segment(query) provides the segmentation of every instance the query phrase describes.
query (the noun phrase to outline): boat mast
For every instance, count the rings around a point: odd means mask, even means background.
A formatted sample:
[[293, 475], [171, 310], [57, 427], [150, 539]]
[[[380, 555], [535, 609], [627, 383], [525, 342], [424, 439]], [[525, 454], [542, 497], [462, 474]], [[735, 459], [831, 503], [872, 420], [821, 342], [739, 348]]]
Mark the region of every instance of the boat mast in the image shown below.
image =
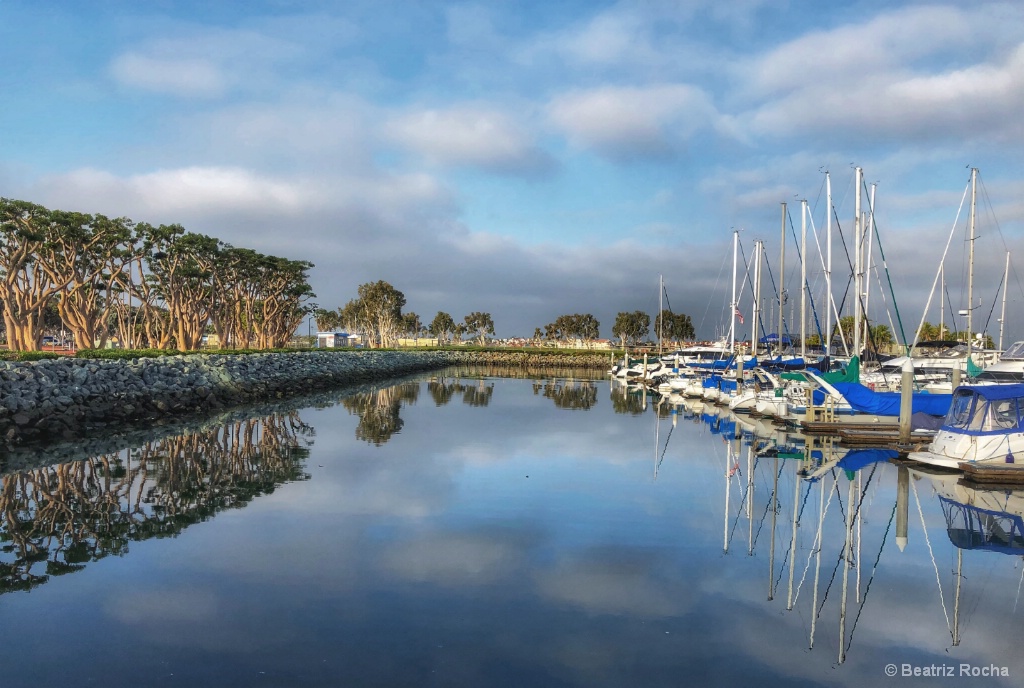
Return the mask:
[[832, 297], [831, 275], [832, 269], [832, 203], [830, 174], [826, 171], [827, 213], [826, 263], [826, 270], [825, 274], [826, 284], [826, 337], [825, 348], [826, 356], [830, 356], [831, 349], [832, 333], [831, 319], [833, 306]]
[[751, 354], [756, 358], [758, 340], [757, 336], [760, 317], [761, 295], [761, 285], [760, 266], [762, 258], [763, 248], [763, 242], [759, 240], [755, 244], [754, 259], [755, 257], [754, 272], [755, 293], [752, 320], [751, 346], [750, 350]]
[[1003, 283], [1004, 283], [1002, 299], [1001, 316], [999, 321], [1000, 323], [998, 349], [999, 347], [1000, 353], [1003, 349], [1003, 338], [1005, 323], [1005, 315], [1007, 299], [1008, 276], [1010, 257], [1010, 253], [1007, 251]]
[[867, 215], [868, 220], [864, 229], [867, 236], [867, 243], [865, 251], [865, 262], [864, 303], [865, 318], [864, 333], [864, 340], [866, 344], [871, 342], [869, 321], [868, 317], [870, 299], [872, 258], [873, 253], [872, 249], [874, 232], [874, 222], [875, 192], [877, 184], [872, 183], [869, 198], [869, 207]]
[[944, 260], [940, 265], [940, 315], [939, 332], [938, 339], [944, 339], [944, 307], [945, 309], [944, 301], [945, 289], [944, 266]]
[[801, 357], [806, 365], [806, 315], [807, 281], [806, 255], [807, 249], [807, 200], [801, 200], [801, 295], [800, 308], [801, 316], [800, 320], [801, 352]]
[[659, 294], [658, 329], [659, 345], [658, 350], [660, 359], [663, 352], [663, 322], [664, 318], [663, 303], [662, 301], [664, 293], [663, 275], [659, 273]]
[[973, 297], [974, 242], [975, 238], [976, 203], [976, 190], [977, 168], [971, 168], [971, 201], [969, 221], [969, 255], [968, 278], [967, 336], [967, 360], [969, 361], [971, 356], [973, 335], [972, 330]]
[[862, 281], [861, 262], [862, 244], [861, 215], [861, 190], [862, 168], [855, 167], [855, 184], [856, 188], [855, 201], [855, 220], [854, 224], [855, 246], [855, 282], [854, 289], [855, 293], [854, 308], [853, 343], [853, 355], [859, 357], [861, 350], [861, 322], [862, 318], [861, 305]]
[[781, 358], [784, 320], [785, 290], [785, 250], [786, 238], [785, 234], [786, 222], [787, 205], [784, 201], [781, 205], [781, 245], [780, 268], [779, 305], [779, 314], [777, 336], [777, 340], [779, 355]]
[[730, 337], [730, 352], [735, 354], [735, 332], [737, 307], [736, 290], [737, 268], [738, 246], [738, 236], [739, 230], [734, 230], [733, 253], [732, 290]]

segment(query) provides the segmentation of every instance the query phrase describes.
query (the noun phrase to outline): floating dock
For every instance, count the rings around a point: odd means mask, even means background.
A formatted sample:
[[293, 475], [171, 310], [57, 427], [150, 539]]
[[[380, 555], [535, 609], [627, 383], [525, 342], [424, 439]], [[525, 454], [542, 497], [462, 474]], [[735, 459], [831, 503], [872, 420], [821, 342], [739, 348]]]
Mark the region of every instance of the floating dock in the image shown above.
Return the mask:
[[963, 462], [958, 465], [964, 474], [963, 481], [989, 488], [996, 486], [1008, 486], [1019, 487], [1024, 486], [1024, 464], [1009, 463], [1005, 464], [991, 463], [977, 463]]

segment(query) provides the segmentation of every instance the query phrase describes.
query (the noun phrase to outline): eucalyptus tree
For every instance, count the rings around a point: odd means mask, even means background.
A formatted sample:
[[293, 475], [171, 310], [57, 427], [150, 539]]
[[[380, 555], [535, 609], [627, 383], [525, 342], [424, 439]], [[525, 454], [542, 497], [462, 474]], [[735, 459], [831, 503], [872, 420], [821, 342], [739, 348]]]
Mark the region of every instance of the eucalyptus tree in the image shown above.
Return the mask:
[[0, 198], [0, 269], [4, 322], [9, 348], [13, 350], [37, 350], [42, 336], [43, 310], [62, 285], [53, 285], [37, 255], [48, 238], [46, 229], [49, 223], [50, 210], [29, 202]]
[[[147, 282], [152, 285], [152, 295], [158, 298], [166, 312], [169, 326], [160, 339], [161, 348], [165, 348], [172, 342], [178, 350], [195, 350], [199, 348], [202, 335], [213, 311], [214, 281], [214, 270], [220, 248], [218, 240], [205, 235], [186, 232], [181, 225], [162, 225], [155, 228], [148, 226], [148, 235], [144, 238], [147, 266]], [[146, 303], [152, 308], [147, 315], [147, 319], [159, 312], [152, 303]]]
[[[89, 300], [76, 298], [96, 286], [97, 280], [106, 267], [102, 257], [106, 250], [117, 243], [118, 223], [107, 222], [105, 218], [98, 222], [90, 215], [75, 212], [53, 211], [29, 202], [0, 198], [0, 299], [3, 303], [4, 322], [10, 348], [16, 350], [34, 350], [39, 348], [43, 332], [43, 314], [47, 306], [63, 295], [69, 314], [89, 312]], [[76, 331], [76, 339], [81, 339], [80, 333]]]
[[314, 266], [310, 262], [263, 255], [257, 265], [258, 289], [252, 324], [255, 329], [256, 347], [261, 348], [280, 348], [286, 343], [310, 311], [309, 299], [316, 297], [308, 283], [308, 271]]
[[402, 333], [407, 337], [416, 338], [425, 330], [421, 322], [420, 316], [414, 312], [410, 312], [402, 315]]
[[341, 309], [331, 310], [319, 308], [313, 311], [313, 315], [316, 321], [317, 327], [320, 332], [330, 332], [342, 327]]
[[[129, 218], [109, 218], [98, 214], [91, 218], [88, 229], [78, 226], [81, 217], [71, 214], [61, 214], [59, 219], [69, 224], [64, 236], [75, 243], [56, 244], [44, 249], [41, 257], [56, 264], [63, 262], [71, 273], [71, 279], [58, 293], [57, 308], [62, 320], [71, 331], [78, 348], [104, 347], [110, 333], [109, 321], [121, 302], [121, 279], [133, 256], [131, 249], [134, 224]], [[68, 252], [77, 252], [77, 260], [69, 263], [64, 256]]]
[[660, 340], [677, 342], [687, 340], [695, 339], [695, 331], [690, 316], [683, 314], [677, 314], [667, 310], [662, 310], [655, 319], [654, 330]]
[[363, 284], [358, 287], [358, 298], [348, 302], [342, 310], [342, 315], [345, 325], [365, 335], [371, 346], [384, 347], [393, 346], [402, 326], [402, 308], [406, 302], [404, 294], [384, 280]]
[[489, 334], [493, 336], [495, 333], [494, 324], [490, 314], [482, 312], [473, 312], [464, 317], [465, 331], [478, 341], [480, 345], [484, 345], [486, 335]]
[[553, 323], [544, 326], [544, 337], [549, 340], [579, 340], [588, 344], [599, 336], [599, 321], [591, 314], [561, 314]]
[[637, 310], [632, 312], [619, 312], [612, 329], [613, 336], [621, 338], [624, 345], [635, 344], [642, 340], [648, 335], [650, 324], [650, 316], [642, 311]]
[[442, 311], [438, 312], [428, 327], [428, 332], [440, 342], [449, 343], [456, 331], [456, 325], [451, 315]]

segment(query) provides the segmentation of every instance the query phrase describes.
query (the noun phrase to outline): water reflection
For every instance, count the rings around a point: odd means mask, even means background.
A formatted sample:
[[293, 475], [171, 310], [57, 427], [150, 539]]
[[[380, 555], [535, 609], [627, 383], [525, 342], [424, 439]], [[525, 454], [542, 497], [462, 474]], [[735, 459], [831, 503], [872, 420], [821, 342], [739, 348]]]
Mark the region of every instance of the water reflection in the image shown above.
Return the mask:
[[597, 385], [593, 381], [566, 379], [559, 379], [541, 383], [536, 381], [533, 385], [534, 394], [541, 394], [544, 398], [551, 399], [557, 408], [569, 410], [589, 410], [597, 404]]
[[639, 385], [628, 385], [617, 380], [613, 379], [610, 385], [610, 399], [613, 411], [618, 414], [639, 415], [645, 413], [648, 403], [648, 398], [652, 396], [649, 390]]
[[403, 404], [415, 404], [419, 396], [420, 386], [419, 382], [408, 382], [385, 388], [352, 394], [341, 399], [341, 403], [350, 413], [359, 417], [359, 422], [354, 433], [357, 439], [379, 446], [386, 442], [404, 426], [404, 422], [400, 416], [400, 409]]
[[130, 542], [159, 537], [172, 537], [191, 525], [208, 519], [221, 510], [243, 506], [259, 495], [267, 494], [283, 483], [308, 479], [303, 469], [313, 431], [295, 412], [243, 420], [183, 435], [154, 440], [132, 449], [0, 477], [0, 592], [29, 589], [47, 582], [52, 577], [82, 570], [86, 564], [110, 555], [126, 555]]
[[[810, 437], [695, 400], [627, 394], [615, 387], [607, 404], [595, 380], [570, 378], [508, 380], [468, 371], [448, 371], [383, 389], [362, 389], [347, 399], [325, 398], [303, 417], [317, 424], [317, 444], [309, 445], [310, 429], [275, 434], [289, 460], [308, 447], [311, 476], [250, 507], [191, 530], [173, 542], [155, 542], [70, 579], [75, 585], [45, 585], [40, 594], [7, 597], [8, 632], [1, 637], [21, 672], [10, 685], [56, 684], [54, 674], [86, 670], [104, 685], [148, 684], [171, 672], [187, 685], [249, 685], [264, 680], [281, 685], [516, 685], [617, 686], [631, 683], [731, 685], [883, 685], [885, 663], [1001, 660], [1017, 672], [1020, 625], [1014, 608], [1020, 572], [1013, 492], [981, 491], [892, 464], [887, 455], [843, 448], [835, 438]], [[62, 510], [89, 512], [81, 548], [63, 534], [73, 516], [37, 527], [53, 498], [35, 493], [61, 484], [58, 468], [24, 472], [3, 488], [32, 499], [2, 506], [39, 534], [18, 549], [22, 568], [37, 576], [57, 576], [98, 556], [105, 518], [124, 522], [153, 484], [174, 495], [139, 504], [160, 535], [181, 532], [171, 513], [221, 509], [208, 475], [219, 470], [206, 454], [223, 442], [224, 429], [214, 438], [153, 440], [147, 461], [142, 448], [105, 468], [103, 456], [68, 468]], [[86, 619], [92, 635], [38, 624], [31, 639], [19, 631], [26, 618], [49, 618]], [[125, 667], [95, 669], [93, 658], [113, 645], [124, 648]], [[66, 645], [84, 649], [43, 670], [43, 648]], [[83, 509], [71, 495], [91, 491], [110, 497]], [[231, 423], [230, 436], [264, 442], [265, 429], [246, 431]], [[105, 550], [122, 553], [133, 538], [123, 535]], [[283, 470], [265, 482], [267, 492], [290, 474]], [[160, 464], [159, 453], [179, 455], [176, 466]]]
[[[893, 622], [885, 602], [869, 604], [872, 591], [895, 573], [894, 565], [913, 541], [910, 516], [912, 504], [920, 518], [919, 544], [924, 546], [934, 579], [936, 601], [944, 619], [950, 648], [961, 645], [964, 601], [965, 551], [1024, 555], [1024, 492], [1017, 490], [990, 490], [964, 484], [961, 475], [909, 468], [907, 462], [892, 464], [898, 453], [887, 449], [842, 447], [837, 438], [778, 433], [770, 439], [755, 432], [749, 437], [742, 433], [743, 420], [736, 418], [735, 432], [725, 434], [723, 552], [729, 556], [738, 532], [744, 532], [744, 553], [753, 557], [760, 548], [767, 551], [765, 597], [808, 620], [807, 648], [814, 651], [823, 622], [834, 624], [832, 645], [837, 664], [844, 664], [865, 621], [872, 626], [869, 634]], [[934, 539], [916, 483], [930, 482], [946, 521], [947, 545], [952, 544], [955, 563], [951, 570], [940, 564], [943, 542]], [[723, 426], [720, 417], [704, 412], [703, 421], [713, 429]], [[919, 593], [927, 589], [928, 578], [918, 580]], [[979, 572], [988, 569], [986, 561], [976, 561]], [[917, 626], [914, 634], [919, 635], [927, 626]], [[981, 590], [971, 603], [977, 608]]]

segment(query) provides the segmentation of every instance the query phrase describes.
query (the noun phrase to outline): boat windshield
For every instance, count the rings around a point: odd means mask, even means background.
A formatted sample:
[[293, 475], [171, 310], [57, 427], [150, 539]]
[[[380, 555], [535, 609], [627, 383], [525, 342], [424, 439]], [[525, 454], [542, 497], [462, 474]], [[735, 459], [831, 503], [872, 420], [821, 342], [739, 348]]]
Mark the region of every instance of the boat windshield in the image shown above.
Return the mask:
[[1001, 360], [1019, 360], [1024, 359], [1024, 341], [1018, 341], [1009, 347], [1001, 356]]
[[1020, 425], [1020, 409], [1024, 409], [1024, 398], [1007, 398], [990, 400], [967, 391], [954, 395], [945, 423], [946, 427], [975, 432], [998, 432], [1015, 429]]

